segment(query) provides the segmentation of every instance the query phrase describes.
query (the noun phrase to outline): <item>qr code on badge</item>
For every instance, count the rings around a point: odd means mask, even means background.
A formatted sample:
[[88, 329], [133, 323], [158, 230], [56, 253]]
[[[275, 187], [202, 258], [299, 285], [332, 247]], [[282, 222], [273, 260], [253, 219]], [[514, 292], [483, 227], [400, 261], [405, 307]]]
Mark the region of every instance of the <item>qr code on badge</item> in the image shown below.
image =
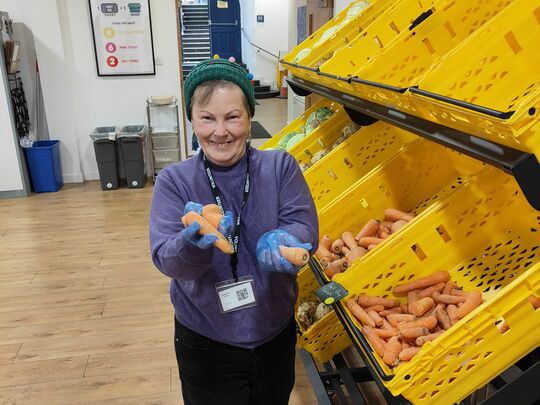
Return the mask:
[[249, 296], [249, 294], [247, 288], [244, 288], [244, 289], [236, 291], [238, 301], [242, 301], [248, 298]]

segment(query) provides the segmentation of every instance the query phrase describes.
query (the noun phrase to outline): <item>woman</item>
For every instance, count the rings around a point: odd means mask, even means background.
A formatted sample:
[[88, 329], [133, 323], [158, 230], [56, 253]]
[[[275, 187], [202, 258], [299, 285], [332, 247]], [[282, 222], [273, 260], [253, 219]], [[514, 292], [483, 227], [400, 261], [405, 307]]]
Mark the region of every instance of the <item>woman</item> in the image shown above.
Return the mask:
[[[172, 278], [170, 292], [175, 311], [175, 345], [185, 405], [265, 405], [286, 405], [294, 384], [294, 361], [296, 337], [293, 312], [297, 294], [296, 275], [299, 270], [280, 255], [278, 245], [303, 247], [314, 252], [318, 238], [318, 222], [313, 200], [298, 165], [292, 156], [281, 151], [258, 151], [249, 146], [251, 119], [255, 110], [253, 87], [244, 69], [231, 61], [213, 59], [202, 62], [192, 69], [185, 81], [184, 90], [187, 117], [191, 122], [202, 150], [199, 154], [185, 161], [167, 167], [159, 174], [154, 188], [150, 219], [150, 240], [153, 261], [161, 272]], [[201, 211], [203, 204], [219, 204], [225, 214], [218, 230], [231, 237], [236, 253], [228, 256], [214, 247], [215, 235], [199, 235], [199, 224], [195, 223], [185, 229], [180, 219], [188, 211]]]

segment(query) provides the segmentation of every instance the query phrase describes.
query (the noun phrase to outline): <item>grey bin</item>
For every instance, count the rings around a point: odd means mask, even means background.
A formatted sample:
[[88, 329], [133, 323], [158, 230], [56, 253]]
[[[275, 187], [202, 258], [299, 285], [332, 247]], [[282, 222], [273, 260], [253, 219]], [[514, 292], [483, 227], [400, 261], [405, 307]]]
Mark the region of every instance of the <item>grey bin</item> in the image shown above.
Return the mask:
[[144, 187], [146, 181], [145, 166], [144, 150], [147, 127], [144, 125], [134, 125], [130, 126], [125, 126], [120, 129], [117, 137], [119, 149], [119, 154], [125, 174], [126, 181], [128, 188], [140, 188]]
[[89, 135], [93, 141], [94, 147], [102, 190], [111, 190], [118, 189], [119, 185], [116, 145], [117, 127], [98, 127]]

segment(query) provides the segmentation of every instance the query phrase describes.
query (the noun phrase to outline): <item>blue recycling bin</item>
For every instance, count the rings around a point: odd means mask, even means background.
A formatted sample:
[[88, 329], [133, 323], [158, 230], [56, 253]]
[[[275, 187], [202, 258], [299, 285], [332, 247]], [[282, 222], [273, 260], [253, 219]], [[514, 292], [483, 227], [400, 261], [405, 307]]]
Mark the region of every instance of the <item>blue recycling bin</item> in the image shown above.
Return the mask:
[[59, 190], [63, 185], [61, 165], [60, 154], [60, 144], [58, 140], [50, 140], [48, 141], [37, 141], [33, 143], [32, 147], [28, 148], [24, 148], [24, 150], [28, 165], [34, 193], [35, 192], [54, 192]]

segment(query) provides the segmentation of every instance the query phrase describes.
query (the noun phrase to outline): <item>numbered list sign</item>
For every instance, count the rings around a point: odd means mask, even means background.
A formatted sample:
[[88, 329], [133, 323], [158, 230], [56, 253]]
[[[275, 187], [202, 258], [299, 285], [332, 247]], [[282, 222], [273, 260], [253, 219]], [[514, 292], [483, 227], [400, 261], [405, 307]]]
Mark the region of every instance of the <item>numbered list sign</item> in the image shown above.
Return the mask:
[[155, 69], [150, 8], [149, 0], [141, 1], [120, 0], [116, 1], [89, 0], [90, 13], [94, 42], [96, 62], [99, 76], [122, 75], [155, 75]]

